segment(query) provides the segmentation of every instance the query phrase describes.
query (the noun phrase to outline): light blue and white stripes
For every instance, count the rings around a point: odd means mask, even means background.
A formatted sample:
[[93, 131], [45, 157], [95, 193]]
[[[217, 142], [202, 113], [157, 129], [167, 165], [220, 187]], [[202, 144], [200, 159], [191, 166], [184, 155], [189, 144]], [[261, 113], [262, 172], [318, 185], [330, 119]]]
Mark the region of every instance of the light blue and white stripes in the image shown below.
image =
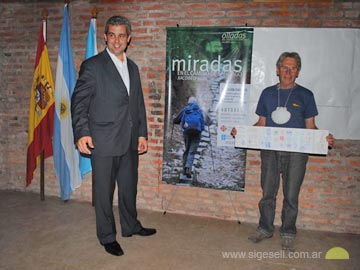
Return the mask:
[[75, 148], [72, 127], [71, 118], [70, 103], [76, 80], [75, 77], [75, 71], [70, 38], [70, 29], [68, 17], [68, 8], [65, 4], [63, 21], [60, 40], [55, 83], [55, 106], [54, 129], [53, 143], [54, 153], [54, 166], [59, 181], [61, 197], [64, 201], [70, 199], [70, 193], [81, 185], [81, 176], [79, 168], [79, 156], [78, 152]]
[[87, 59], [97, 54], [98, 54], [97, 48], [96, 35], [96, 18], [92, 18], [90, 22], [87, 39], [86, 50], [85, 59]]
[[[97, 54], [98, 53], [97, 49], [96, 34], [96, 18], [92, 18], [90, 22], [87, 38], [86, 49], [85, 59], [87, 59]], [[86, 157], [80, 155], [80, 161], [79, 165], [81, 173], [82, 178], [83, 178], [85, 174], [86, 174], [92, 170], [90, 158]]]

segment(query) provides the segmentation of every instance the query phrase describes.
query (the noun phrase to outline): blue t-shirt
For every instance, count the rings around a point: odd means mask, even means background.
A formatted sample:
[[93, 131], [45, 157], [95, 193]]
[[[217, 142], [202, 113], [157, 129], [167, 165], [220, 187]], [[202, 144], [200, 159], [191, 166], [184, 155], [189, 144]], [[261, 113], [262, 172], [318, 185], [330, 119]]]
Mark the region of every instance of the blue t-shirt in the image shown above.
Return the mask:
[[[291, 95], [289, 96], [291, 89], [281, 89], [278, 91], [278, 87], [279, 86], [275, 85], [265, 88], [261, 94], [256, 110], [256, 114], [263, 117], [266, 117], [266, 126], [275, 127], [301, 128], [305, 128], [305, 119], [307, 119], [318, 115], [318, 113], [313, 93], [309, 90], [301, 86], [296, 84], [292, 91]], [[291, 113], [291, 118], [287, 123], [283, 124], [278, 124], [274, 123], [271, 117], [271, 113], [279, 106], [284, 108], [287, 98], [290, 97], [286, 105], [287, 110]], [[280, 104], [278, 104], [278, 92], [280, 93]]]

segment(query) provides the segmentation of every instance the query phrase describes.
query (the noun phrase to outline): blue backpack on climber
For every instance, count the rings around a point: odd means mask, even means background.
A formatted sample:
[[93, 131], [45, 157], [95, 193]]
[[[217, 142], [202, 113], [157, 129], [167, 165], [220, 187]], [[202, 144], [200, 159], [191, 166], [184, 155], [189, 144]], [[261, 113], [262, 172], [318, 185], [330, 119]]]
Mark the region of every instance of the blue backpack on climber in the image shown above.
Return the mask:
[[180, 124], [184, 135], [193, 136], [199, 136], [204, 129], [204, 125], [205, 126], [203, 113], [198, 104], [194, 103], [190, 104], [183, 109], [183, 111]]

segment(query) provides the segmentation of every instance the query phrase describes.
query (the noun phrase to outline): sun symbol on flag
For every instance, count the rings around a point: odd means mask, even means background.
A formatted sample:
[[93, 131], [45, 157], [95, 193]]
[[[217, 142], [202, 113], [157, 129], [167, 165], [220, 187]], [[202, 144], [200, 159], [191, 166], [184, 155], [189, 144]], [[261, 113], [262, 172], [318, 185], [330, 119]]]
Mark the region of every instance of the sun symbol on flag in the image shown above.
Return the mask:
[[61, 101], [60, 106], [60, 115], [61, 119], [62, 119], [66, 118], [69, 112], [69, 101], [68, 103], [67, 99], [63, 98]]

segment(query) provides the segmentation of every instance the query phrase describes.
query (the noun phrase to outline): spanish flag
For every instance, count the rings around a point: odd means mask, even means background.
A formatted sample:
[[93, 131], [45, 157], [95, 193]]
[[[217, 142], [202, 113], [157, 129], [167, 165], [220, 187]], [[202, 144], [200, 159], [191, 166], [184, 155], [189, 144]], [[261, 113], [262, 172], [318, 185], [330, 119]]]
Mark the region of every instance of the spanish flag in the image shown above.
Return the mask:
[[52, 141], [54, 125], [54, 111], [55, 107], [54, 96], [54, 83], [52, 77], [47, 47], [44, 36], [45, 30], [45, 20], [41, 26], [38, 43], [33, 81], [31, 91], [29, 115], [29, 127], [28, 140], [27, 159], [26, 182], [26, 186], [30, 185], [36, 168], [40, 161], [40, 155], [44, 150], [44, 159], [53, 155]]

